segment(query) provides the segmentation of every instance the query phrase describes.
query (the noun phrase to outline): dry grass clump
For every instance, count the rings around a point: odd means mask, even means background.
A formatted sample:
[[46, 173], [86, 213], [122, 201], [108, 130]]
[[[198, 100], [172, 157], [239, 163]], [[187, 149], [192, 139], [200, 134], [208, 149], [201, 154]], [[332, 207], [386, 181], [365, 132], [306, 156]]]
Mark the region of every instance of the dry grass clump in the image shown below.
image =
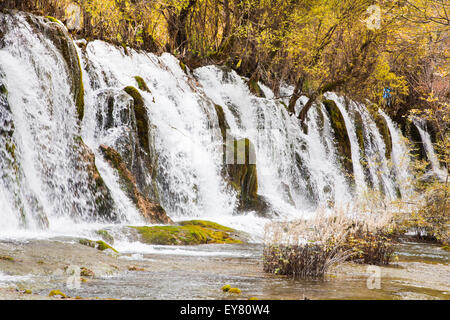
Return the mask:
[[315, 279], [322, 278], [331, 267], [345, 261], [382, 265], [390, 262], [394, 252], [394, 247], [388, 230], [392, 230], [393, 222], [393, 217], [385, 211], [381, 214], [363, 215], [357, 218], [345, 214], [346, 210], [335, 209], [332, 213], [320, 209], [313, 218], [286, 222], [276, 222], [266, 225], [263, 258], [263, 267], [265, 272], [290, 276], [296, 279]]
[[345, 260], [347, 254], [335, 247], [324, 246], [315, 244], [295, 245], [287, 245], [279, 244], [277, 245], [269, 245], [264, 247], [264, 271], [268, 273], [272, 273], [280, 275], [288, 275], [295, 279], [313, 279], [322, 278], [331, 266]]

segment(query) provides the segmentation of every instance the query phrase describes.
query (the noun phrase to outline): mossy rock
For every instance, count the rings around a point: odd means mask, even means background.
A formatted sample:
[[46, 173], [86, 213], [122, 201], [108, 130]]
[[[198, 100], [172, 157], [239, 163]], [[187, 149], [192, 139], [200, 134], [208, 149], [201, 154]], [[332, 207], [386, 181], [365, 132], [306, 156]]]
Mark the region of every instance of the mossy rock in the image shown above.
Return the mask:
[[98, 250], [103, 251], [109, 249], [115, 252], [116, 253], [118, 253], [118, 251], [105, 242], [101, 240], [97, 240], [99, 241], [96, 241], [97, 247]]
[[323, 103], [329, 115], [330, 119], [331, 125], [334, 131], [340, 160], [342, 166], [346, 172], [348, 177], [353, 177], [353, 167], [350, 141], [348, 133], [344, 119], [339, 109], [334, 101], [330, 100], [324, 100]]
[[231, 286], [229, 285], [224, 285], [221, 289], [223, 290], [221, 291], [228, 292], [231, 288]]
[[386, 120], [383, 116], [378, 113], [374, 116], [375, 123], [383, 139], [385, 146], [385, 156], [388, 160], [389, 159], [391, 158], [392, 146], [392, 139], [389, 128], [387, 124]]
[[265, 98], [267, 98], [266, 97], [263, 91], [260, 86], [259, 87], [258, 81], [250, 79], [247, 83], [249, 89], [251, 93], [258, 97]]
[[15, 261], [13, 257], [7, 256], [0, 256], [0, 260], [8, 261], [13, 262]]
[[91, 247], [91, 248], [95, 248], [98, 250], [103, 251], [109, 249], [110, 249], [116, 253], [118, 253], [118, 251], [105, 242], [101, 240], [96, 241], [88, 239], [80, 239], [79, 242], [80, 244]]
[[231, 179], [231, 183], [236, 190], [240, 192], [242, 200], [248, 197], [256, 199], [257, 195], [258, 186], [256, 165], [253, 158], [255, 154], [255, 150], [253, 145], [248, 138], [243, 139], [228, 141], [227, 150], [233, 150], [233, 159], [228, 160], [233, 160], [233, 164], [227, 164], [229, 174]]
[[60, 297], [65, 299], [69, 297], [68, 296], [62, 292], [58, 290], [53, 290], [49, 293], [49, 297], [53, 297], [60, 296]]
[[139, 234], [142, 241], [149, 244], [166, 245], [193, 245], [217, 243], [222, 244], [243, 243], [235, 234], [235, 230], [212, 222], [200, 220], [194, 220], [192, 221], [183, 221], [178, 224], [180, 225], [166, 226], [155, 226], [149, 227], [145, 226], [139, 227], [129, 227], [138, 231]]
[[4, 84], [0, 84], [0, 94], [5, 95], [9, 94], [8, 93], [8, 91], [5, 85]]
[[226, 164], [226, 179], [231, 186], [237, 193], [239, 201], [238, 209], [246, 211], [256, 211], [260, 216], [265, 216], [268, 210], [269, 206], [267, 202], [263, 197], [258, 195], [258, 178], [257, 169], [255, 161], [255, 150], [254, 146], [249, 139], [245, 138], [244, 139], [227, 141], [226, 149], [228, 153], [232, 151], [233, 159], [227, 159], [229, 163]]
[[229, 232], [235, 232], [235, 230], [231, 228], [221, 225], [217, 223], [205, 220], [191, 220], [187, 221], [181, 221], [177, 224], [184, 226], [187, 225], [187, 226], [191, 225], [195, 226], [199, 226], [203, 228], [214, 229]]
[[94, 196], [94, 201], [95, 211], [98, 216], [109, 221], [116, 221], [118, 217], [115, 208], [115, 203], [110, 190], [104, 181], [97, 168], [95, 162], [95, 155], [86, 145], [79, 136], [74, 138], [73, 152], [77, 157], [75, 160], [80, 169], [88, 174], [89, 182], [88, 186], [91, 192]]
[[372, 189], [373, 185], [369, 168], [369, 164], [365, 149], [364, 130], [363, 121], [360, 113], [356, 112], [355, 111], [354, 118], [354, 122], [356, 134], [360, 152], [359, 157], [361, 166], [362, 166], [365, 178], [368, 185], [369, 185]]
[[222, 137], [224, 142], [226, 141], [226, 133], [228, 129], [230, 129], [229, 125], [226, 119], [224, 111], [222, 106], [215, 104], [214, 106], [218, 120], [219, 125]]
[[133, 99], [134, 103], [134, 112], [135, 116], [139, 140], [141, 147], [145, 152], [150, 153], [149, 142], [149, 121], [143, 98], [137, 89], [131, 86], [125, 87], [124, 91], [130, 95]]
[[230, 288], [227, 292], [229, 293], [240, 294], [241, 292], [242, 291], [238, 288]]
[[138, 76], [136, 76], [134, 77], [138, 85], [138, 88], [143, 91], [149, 92], [149, 93], [151, 92], [147, 85], [145, 81], [142, 77]]
[[149, 223], [171, 223], [172, 221], [167, 215], [163, 207], [158, 202], [152, 201], [142, 194], [137, 187], [136, 177], [129, 171], [120, 154], [113, 148], [103, 145], [102, 144], [99, 148], [101, 152], [112, 168], [116, 170], [120, 179], [119, 181], [122, 188], [126, 194], [131, 200], [135, 206], [147, 220]]
[[96, 245], [95, 241], [83, 238], [84, 239], [80, 239], [79, 242], [80, 244], [94, 248], [96, 247]]
[[64, 25], [60, 22], [62, 21], [60, 21], [54, 17], [50, 16], [48, 16], [44, 17], [52, 22], [57, 23], [61, 25]]
[[183, 72], [187, 74], [187, 69], [186, 64], [181, 61], [179, 61], [179, 65], [180, 67], [183, 71]]

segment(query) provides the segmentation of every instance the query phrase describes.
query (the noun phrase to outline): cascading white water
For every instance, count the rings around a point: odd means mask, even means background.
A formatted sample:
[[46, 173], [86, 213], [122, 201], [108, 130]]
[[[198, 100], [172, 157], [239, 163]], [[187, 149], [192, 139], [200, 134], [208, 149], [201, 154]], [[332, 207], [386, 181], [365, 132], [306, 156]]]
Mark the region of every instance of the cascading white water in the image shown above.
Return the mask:
[[440, 180], [444, 181], [447, 175], [446, 170], [442, 169], [432, 143], [431, 137], [429, 133], [426, 129], [424, 124], [418, 120], [414, 120], [414, 124], [417, 128], [421, 137], [427, 157], [431, 165], [431, 168], [433, 172]]
[[405, 137], [401, 133], [399, 129], [388, 116], [384, 112], [380, 110], [380, 113], [384, 118], [389, 128], [390, 133], [392, 138], [392, 164], [394, 168], [396, 176], [396, 181], [398, 184], [400, 191], [402, 197], [406, 198], [412, 195], [413, 191], [413, 187], [412, 181], [410, 151], [406, 142]]
[[[401, 139], [400, 131], [384, 113], [394, 143], [392, 157], [397, 169], [393, 174], [385, 155], [386, 147], [373, 119], [363, 105], [351, 102], [348, 106], [342, 98], [330, 93], [327, 98], [335, 101], [344, 119], [350, 141], [356, 194], [339, 161], [339, 156], [330, 117], [322, 104], [315, 105], [309, 112], [306, 124], [308, 129], [306, 134], [295, 116], [290, 114], [268, 87], [260, 85], [266, 97], [260, 98], [251, 94], [244, 79], [235, 73], [212, 65], [185, 72], [177, 59], [167, 53], [161, 56], [130, 50], [126, 55], [123, 50], [101, 41], [78, 42], [85, 94], [84, 119], [78, 122], [68, 71], [61, 53], [46, 36], [33, 29], [23, 14], [5, 15], [1, 18], [8, 26], [0, 52], [0, 80], [8, 90], [7, 100], [10, 110], [0, 109], [0, 119], [5, 123], [13, 123], [12, 136], [0, 134], [2, 155], [0, 184], [1, 222], [0, 229], [45, 228], [47, 222], [51, 230], [75, 230], [74, 225], [97, 221], [96, 194], [90, 187], [90, 178], [80, 166], [77, 138], [81, 138], [95, 157], [95, 164], [112, 200], [114, 216], [119, 223], [143, 224], [144, 220], [120, 186], [118, 175], [98, 150], [101, 145], [127, 148], [135, 143], [133, 118], [129, 111], [133, 100], [123, 89], [128, 86], [138, 87], [136, 76], [143, 78], [150, 91], [140, 90], [150, 122], [148, 137], [152, 141], [157, 158], [157, 170], [155, 178], [159, 200], [172, 219], [203, 217], [251, 232], [256, 225], [260, 230], [265, 220], [252, 213], [237, 212], [236, 193], [223, 177], [222, 136], [214, 104], [222, 106], [230, 134], [236, 138], [248, 138], [255, 146], [259, 193], [267, 200], [275, 217], [290, 218], [313, 213], [316, 208], [348, 203], [361, 192], [369, 188], [367, 175], [359, 160], [364, 152], [369, 163], [369, 174], [375, 188], [382, 188], [388, 196], [395, 197], [396, 180], [408, 178], [407, 168], [399, 163], [407, 150]], [[357, 112], [362, 119], [365, 148], [362, 152], [355, 133], [354, 116]], [[152, 184], [152, 177], [143, 170], [142, 179]], [[14, 158], [5, 146], [13, 143], [15, 147]], [[134, 153], [122, 151], [138, 166]], [[297, 104], [297, 111], [306, 103], [303, 96]], [[50, 24], [41, 18], [37, 23]]]
[[[6, 172], [10, 181], [7, 186], [3, 186], [1, 193], [15, 203], [12, 207], [2, 208], [2, 215], [11, 211], [20, 216], [21, 224], [30, 228], [42, 228], [49, 220], [67, 217], [67, 213], [71, 212], [74, 217], [88, 217], [94, 215], [93, 196], [89, 190], [84, 171], [77, 168], [74, 150], [79, 130], [76, 115], [76, 109], [70, 88], [68, 72], [62, 55], [51, 40], [35, 30], [27, 20], [25, 15], [18, 14], [13, 17], [8, 15], [2, 15], [3, 22], [9, 27], [3, 38], [3, 47], [0, 51], [0, 67], [3, 74], [2, 81], [7, 90], [7, 102], [10, 107], [14, 128], [11, 143], [14, 147], [14, 172], [8, 172], [6, 168], [2, 168], [2, 173]], [[9, 226], [1, 224], [5, 229]], [[2, 207], [7, 205], [2, 202]]]

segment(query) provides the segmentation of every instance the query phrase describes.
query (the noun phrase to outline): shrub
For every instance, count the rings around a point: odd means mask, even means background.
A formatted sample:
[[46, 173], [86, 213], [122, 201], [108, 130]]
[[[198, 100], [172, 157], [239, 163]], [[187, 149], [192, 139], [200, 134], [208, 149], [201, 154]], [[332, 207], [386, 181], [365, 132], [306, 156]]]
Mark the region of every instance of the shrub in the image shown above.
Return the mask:
[[319, 210], [312, 219], [292, 221], [283, 223], [273, 223], [266, 226], [265, 242], [263, 254], [263, 267], [265, 272], [290, 276], [296, 279], [313, 279], [322, 278], [330, 267], [345, 261], [381, 265], [388, 265], [394, 253], [394, 243], [392, 239], [392, 222], [393, 216], [386, 211], [367, 215], [362, 215], [358, 218], [352, 217], [345, 213], [350, 211], [336, 209], [331, 214]]
[[388, 235], [381, 232], [372, 232], [368, 231], [358, 230], [347, 235], [345, 243], [341, 246], [341, 250], [351, 252], [346, 261], [352, 261], [358, 263], [378, 265], [388, 265], [394, 254], [395, 247], [392, 238]]
[[315, 244], [295, 245], [289, 245], [279, 244], [265, 246], [263, 253], [264, 258], [263, 267], [265, 272], [274, 274], [291, 276], [295, 279], [312, 279], [323, 278], [329, 267], [345, 260], [347, 253], [342, 251], [337, 247], [325, 246]]

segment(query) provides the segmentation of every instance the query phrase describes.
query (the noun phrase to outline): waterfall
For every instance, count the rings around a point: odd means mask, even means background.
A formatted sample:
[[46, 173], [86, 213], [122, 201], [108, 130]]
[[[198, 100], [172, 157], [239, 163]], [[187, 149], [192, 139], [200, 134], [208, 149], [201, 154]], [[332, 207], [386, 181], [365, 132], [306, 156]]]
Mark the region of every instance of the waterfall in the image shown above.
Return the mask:
[[[276, 99], [269, 87], [259, 84], [264, 96], [258, 97], [250, 92], [246, 79], [223, 67], [207, 66], [192, 70], [185, 68], [170, 54], [157, 55], [118, 47], [99, 41], [73, 43], [64, 27], [48, 20], [21, 13], [13, 15], [1, 13], [0, 18], [3, 38], [0, 42], [0, 85], [6, 89], [0, 95], [0, 205], [1, 230], [49, 230], [53, 232], [76, 232], [76, 226], [88, 226], [100, 224], [142, 224], [147, 223], [121, 181], [123, 177], [105, 153], [106, 147], [116, 150], [126, 165], [126, 174], [134, 174], [136, 187], [142, 197], [161, 204], [169, 216], [175, 220], [202, 217], [250, 231], [254, 225], [261, 226], [268, 218], [291, 218], [311, 214], [318, 208], [344, 205], [373, 187], [392, 198], [397, 196], [397, 187], [404, 195], [410, 173], [405, 159], [408, 149], [397, 126], [381, 111], [381, 116], [387, 124], [389, 137], [383, 136], [373, 115], [362, 105], [331, 93], [325, 98], [334, 101], [345, 125], [348, 142], [347, 155], [342, 156], [343, 143], [337, 139], [336, 120], [324, 103], [317, 103], [310, 110], [304, 127], [286, 109], [287, 100]], [[235, 139], [248, 138], [254, 147], [257, 172], [258, 194], [268, 206], [264, 219], [256, 211], [240, 209], [237, 193], [224, 174], [223, 149], [224, 144], [223, 127], [217, 107], [221, 109], [227, 125], [227, 134]], [[135, 87], [142, 100], [148, 125], [144, 126], [148, 132], [139, 132], [143, 127], [137, 116], [138, 101], [125, 88]], [[84, 87], [84, 106], [81, 120], [77, 91]], [[308, 100], [302, 96], [296, 106], [297, 113]], [[286, 87], [281, 89], [287, 96], [293, 89]], [[424, 141], [428, 141], [426, 132], [419, 128]], [[387, 142], [393, 143], [390, 155]]]
[[425, 122], [417, 120], [414, 120], [414, 124], [418, 130], [421, 138], [422, 143], [423, 143], [427, 158], [430, 163], [432, 171], [440, 180], [445, 181], [447, 174], [445, 169], [441, 168], [440, 163], [435, 151], [429, 132], [427, 131]]

